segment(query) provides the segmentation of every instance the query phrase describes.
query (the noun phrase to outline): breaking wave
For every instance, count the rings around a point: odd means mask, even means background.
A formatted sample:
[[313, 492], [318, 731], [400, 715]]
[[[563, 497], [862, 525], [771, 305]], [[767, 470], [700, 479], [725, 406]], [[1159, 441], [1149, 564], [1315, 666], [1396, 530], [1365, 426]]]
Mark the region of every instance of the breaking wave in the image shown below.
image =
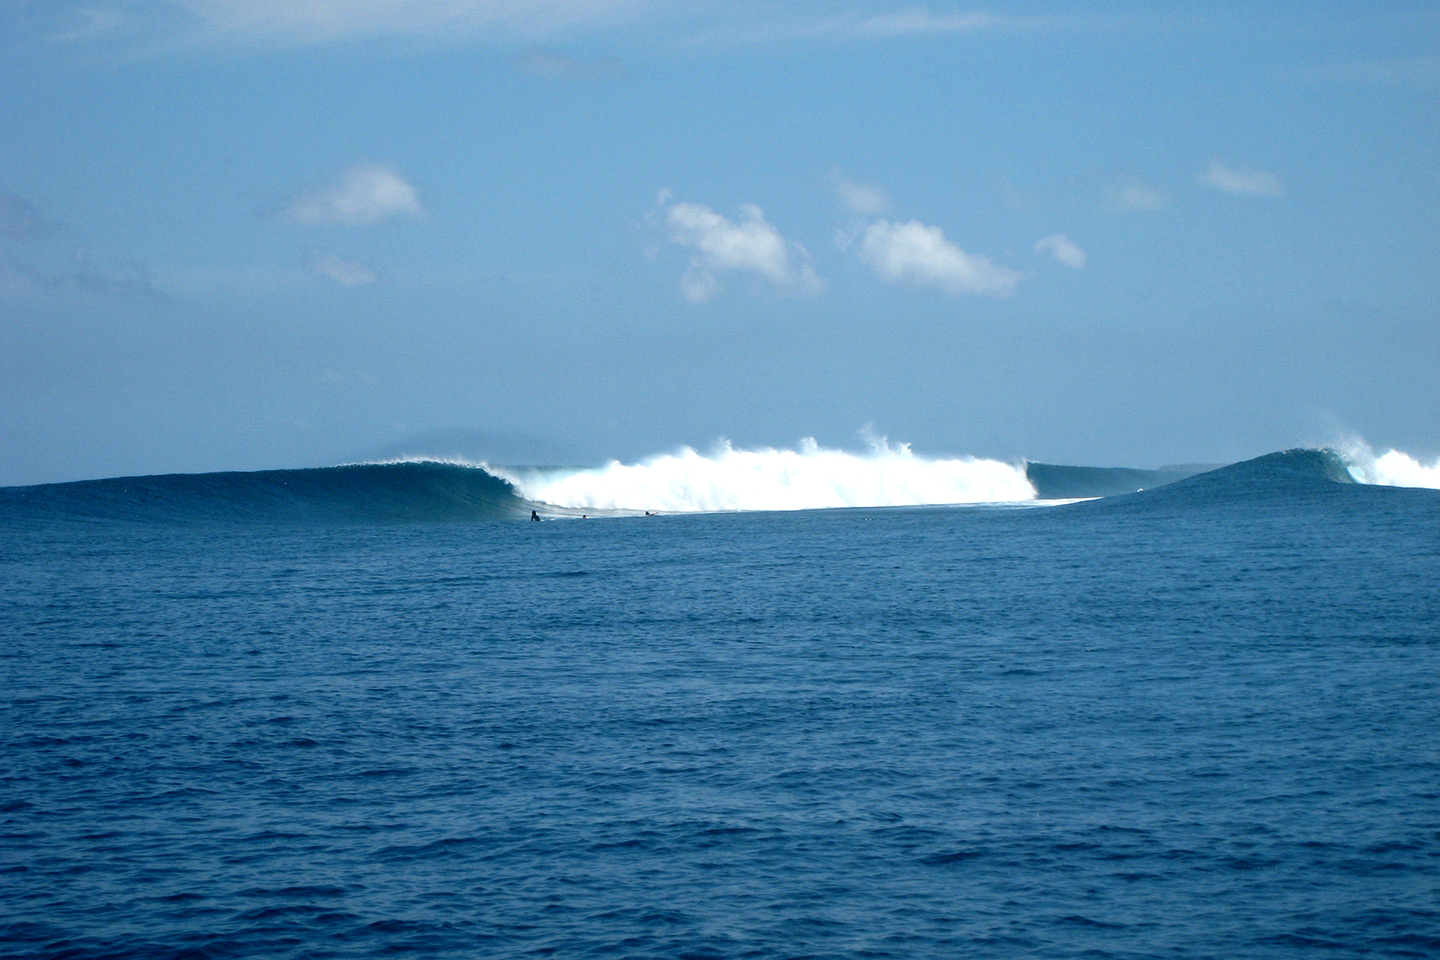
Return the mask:
[[1408, 454], [1392, 448], [1377, 456], [1370, 446], [1358, 438], [1352, 438], [1339, 445], [1339, 453], [1346, 459], [1350, 474], [1358, 482], [1376, 485], [1440, 489], [1440, 457], [1428, 465]]
[[862, 453], [823, 448], [808, 438], [792, 449], [740, 449], [724, 442], [706, 455], [688, 447], [628, 464], [617, 461], [591, 468], [519, 467], [423, 459], [316, 468], [115, 478], [0, 489], [0, 522], [97, 521], [207, 523], [368, 523], [445, 522], [530, 517], [532, 509], [544, 517], [618, 515], [1031, 502], [1103, 498], [1114, 504], [1277, 502], [1289, 498], [1344, 497], [1343, 487], [1440, 487], [1440, 460], [1430, 465], [1394, 449], [1378, 455], [1358, 440], [1341, 449], [1294, 449], [1215, 469], [1178, 467], [1149, 470], [1006, 462], [973, 457], [931, 458], [878, 438]]
[[631, 464], [613, 461], [599, 468], [566, 470], [490, 467], [493, 472], [512, 483], [524, 498], [562, 507], [680, 512], [759, 511], [1030, 501], [1037, 496], [1023, 466], [980, 458], [932, 459], [913, 454], [908, 444], [891, 445], [882, 438], [872, 440], [869, 452], [862, 454], [823, 448], [808, 437], [794, 449], [738, 449], [724, 441], [708, 456], [688, 447]]
[[40, 520], [198, 523], [325, 523], [436, 522], [528, 516], [531, 506], [518, 497], [509, 483], [478, 466], [428, 461], [361, 464], [317, 468], [113, 478], [0, 489], [0, 520]]

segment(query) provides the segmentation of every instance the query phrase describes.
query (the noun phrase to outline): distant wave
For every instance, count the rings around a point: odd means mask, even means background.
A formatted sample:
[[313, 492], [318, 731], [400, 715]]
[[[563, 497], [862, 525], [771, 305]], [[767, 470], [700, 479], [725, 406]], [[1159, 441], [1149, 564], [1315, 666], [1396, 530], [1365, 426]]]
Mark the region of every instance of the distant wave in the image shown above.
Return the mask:
[[[877, 438], [863, 454], [823, 448], [810, 439], [792, 449], [740, 449], [724, 442], [707, 455], [688, 448], [627, 464], [616, 461], [590, 468], [496, 466], [455, 461], [411, 460], [317, 468], [117, 478], [0, 489], [0, 522], [65, 521], [372, 523], [527, 518], [533, 509], [546, 517], [619, 514], [781, 510], [1022, 502], [1107, 498], [1161, 503], [1224, 503], [1335, 495], [1344, 484], [1440, 488], [1440, 461], [1430, 466], [1394, 449], [1378, 455], [1357, 440], [1345, 450], [1307, 449], [1286, 451], [1204, 472], [1202, 468], [1146, 470], [1006, 462], [972, 457], [930, 458]], [[1144, 489], [1143, 497], [1120, 497]]]
[[868, 452], [861, 454], [823, 448], [807, 437], [794, 449], [739, 449], [725, 442], [707, 456], [688, 447], [628, 465], [615, 460], [599, 468], [564, 470], [490, 467], [496, 474], [510, 481], [525, 498], [559, 506], [678, 512], [760, 511], [1026, 501], [1037, 496], [1023, 466], [979, 458], [930, 459], [913, 453], [908, 444], [891, 445], [882, 438], [874, 439]]

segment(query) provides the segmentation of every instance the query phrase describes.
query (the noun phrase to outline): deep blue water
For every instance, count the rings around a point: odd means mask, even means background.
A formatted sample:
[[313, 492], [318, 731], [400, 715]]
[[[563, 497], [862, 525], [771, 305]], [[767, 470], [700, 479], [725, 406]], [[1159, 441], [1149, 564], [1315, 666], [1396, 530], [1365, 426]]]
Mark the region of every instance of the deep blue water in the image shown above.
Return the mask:
[[1368, 487], [1254, 468], [1122, 498], [1056, 507], [851, 510], [542, 522], [248, 523], [0, 518], [0, 956], [60, 958], [372, 957], [1183, 958], [1437, 957], [1440, 939], [1440, 492]]

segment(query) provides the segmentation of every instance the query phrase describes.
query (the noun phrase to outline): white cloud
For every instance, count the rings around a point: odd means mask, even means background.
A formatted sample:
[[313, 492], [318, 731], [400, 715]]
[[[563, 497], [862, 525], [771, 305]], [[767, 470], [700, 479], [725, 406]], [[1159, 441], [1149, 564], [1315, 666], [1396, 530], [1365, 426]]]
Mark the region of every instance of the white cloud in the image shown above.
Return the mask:
[[377, 280], [376, 274], [362, 262], [343, 258], [337, 255], [326, 253], [314, 253], [308, 258], [307, 265], [312, 272], [344, 287], [355, 287], [369, 285]]
[[296, 197], [284, 211], [285, 217], [293, 222], [305, 225], [365, 226], [400, 219], [423, 220], [428, 216], [420, 202], [418, 190], [391, 165], [366, 162], [361, 162], [343, 171], [330, 182], [316, 186]]
[[682, 277], [680, 283], [682, 291], [689, 301], [698, 304], [707, 302], [720, 292], [722, 287], [714, 273], [708, 270], [695, 268], [693, 264]]
[[835, 193], [850, 212], [862, 216], [878, 216], [890, 212], [892, 206], [889, 194], [883, 187], [851, 181], [836, 169], [830, 176], [830, 184]]
[[1168, 199], [1164, 193], [1156, 187], [1137, 180], [1129, 180], [1107, 187], [1106, 193], [1111, 207], [1118, 210], [1136, 212], [1144, 212], [1162, 210], [1168, 205]]
[[1038, 254], [1049, 253], [1061, 264], [1076, 269], [1084, 269], [1088, 258], [1085, 251], [1063, 234], [1054, 234], [1043, 238], [1034, 245], [1033, 251]]
[[1284, 192], [1283, 184], [1275, 174], [1260, 170], [1226, 166], [1218, 160], [1212, 160], [1207, 168], [1197, 177], [1201, 182], [1231, 194], [1274, 197], [1282, 196]]
[[[703, 204], [679, 202], [662, 207], [660, 220], [671, 242], [695, 250], [681, 281], [682, 292], [694, 303], [703, 303], [723, 289], [718, 275], [727, 272], [749, 273], [762, 277], [778, 287], [804, 292], [819, 292], [824, 286], [811, 266], [809, 254], [797, 244], [785, 240], [776, 228], [765, 219], [762, 209], [752, 204], [742, 205], [740, 221], [732, 221]], [[661, 191], [660, 204], [665, 205], [670, 197], [668, 191]]]
[[1019, 272], [994, 262], [985, 257], [969, 254], [946, 239], [941, 228], [914, 221], [896, 223], [880, 220], [867, 226], [860, 235], [857, 255], [882, 279], [890, 282], [937, 288], [952, 295], [975, 294], [1009, 295], [1022, 276]]

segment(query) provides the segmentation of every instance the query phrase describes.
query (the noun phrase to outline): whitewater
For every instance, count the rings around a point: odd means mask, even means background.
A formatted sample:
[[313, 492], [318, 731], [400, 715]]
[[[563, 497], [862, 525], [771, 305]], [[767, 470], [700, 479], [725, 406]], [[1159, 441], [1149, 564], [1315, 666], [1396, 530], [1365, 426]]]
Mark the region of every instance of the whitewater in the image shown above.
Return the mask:
[[1037, 494], [1022, 465], [972, 457], [932, 459], [915, 455], [908, 444], [891, 445], [883, 438], [874, 439], [865, 454], [823, 448], [812, 438], [804, 438], [795, 449], [738, 449], [725, 440], [706, 456], [689, 447], [631, 464], [614, 461], [596, 469], [546, 470], [485, 466], [489, 471], [511, 482], [524, 498], [559, 507], [684, 512], [758, 511], [1006, 502], [1032, 500]]
[[[684, 512], [763, 511], [863, 507], [1012, 503], [1047, 499], [1076, 499], [1091, 495], [1070, 485], [1052, 497], [1037, 489], [1028, 460], [1017, 463], [974, 457], [929, 457], [916, 454], [908, 443], [891, 444], [885, 437], [868, 438], [866, 452], [855, 452], [821, 447], [813, 438], [805, 438], [793, 449], [743, 449], [723, 440], [707, 455], [688, 447], [628, 464], [614, 459], [601, 467], [568, 469], [508, 467], [479, 463], [485, 470], [510, 482], [523, 498], [544, 504], [571, 509]], [[1431, 466], [1393, 448], [1378, 455], [1360, 439], [1350, 439], [1332, 448], [1341, 456], [1351, 478], [1357, 483], [1440, 489], [1440, 457]], [[1162, 469], [1151, 471], [1128, 471], [1133, 487], [1115, 483], [1102, 487], [1104, 494], [1124, 492], [1177, 479], [1198, 470]], [[1108, 468], [1050, 468], [1076, 471]]]
[[1348, 438], [1335, 446], [1347, 462], [1351, 474], [1357, 482], [1392, 486], [1440, 489], [1440, 458], [1427, 465], [1415, 457], [1392, 448], [1379, 455], [1361, 438]]

